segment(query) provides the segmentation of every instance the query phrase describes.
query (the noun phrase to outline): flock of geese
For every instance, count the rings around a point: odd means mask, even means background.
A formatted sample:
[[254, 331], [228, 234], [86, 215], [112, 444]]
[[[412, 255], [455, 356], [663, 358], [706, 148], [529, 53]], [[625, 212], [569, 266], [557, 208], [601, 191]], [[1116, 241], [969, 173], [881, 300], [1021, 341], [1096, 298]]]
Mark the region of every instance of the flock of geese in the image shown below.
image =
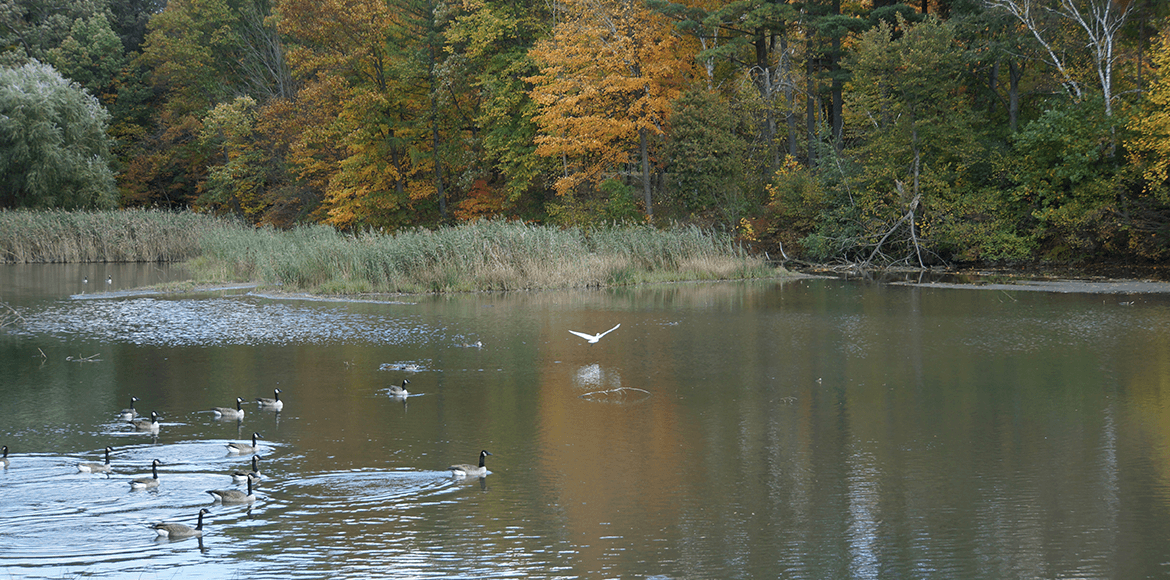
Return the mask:
[[[252, 433], [251, 444], [234, 442], [227, 444], [228, 454], [233, 455], [253, 454], [251, 458], [251, 471], [238, 471], [232, 474], [233, 482], [247, 484], [247, 491], [228, 489], [208, 490], [214, 501], [224, 504], [250, 504], [256, 500], [253, 484], [262, 478], [259, 468], [258, 441], [262, 436], [258, 433]], [[160, 522], [149, 525], [160, 537], [171, 539], [202, 537], [204, 516], [212, 513], [204, 507], [198, 512], [197, 525], [193, 527], [184, 524]], [[160, 430], [159, 414], [152, 410], [149, 418], [139, 418], [135, 405], [140, 399], [132, 395], [129, 407], [119, 412], [119, 418], [131, 424], [137, 431], [157, 436]], [[482, 449], [479, 455], [478, 465], [466, 464], [451, 465], [448, 469], [455, 478], [484, 477], [488, 474], [484, 459], [492, 453]], [[216, 407], [210, 410], [218, 419], [241, 420], [245, 417], [244, 399], [237, 396], [234, 407]], [[132, 490], [156, 489], [160, 483], [158, 473], [159, 459], [153, 459], [151, 467], [151, 476], [132, 479], [129, 484]], [[110, 458], [114, 448], [106, 446], [104, 463], [83, 462], [77, 465], [78, 471], [86, 473], [112, 473]], [[280, 412], [285, 403], [280, 399], [281, 389], [274, 389], [274, 398], [257, 398], [256, 403], [260, 408]], [[607, 331], [597, 334], [591, 334], [570, 330], [569, 332], [584, 339], [590, 344], [596, 344], [604, 336], [620, 327], [620, 323]], [[410, 395], [406, 387], [411, 381], [403, 379], [401, 385], [394, 385], [389, 388], [390, 397], [403, 400]], [[7, 469], [10, 465], [8, 445], [2, 445], [0, 449], [0, 467]], [[113, 281], [107, 278], [107, 285]]]
[[[226, 505], [251, 504], [257, 500], [253, 487], [262, 477], [259, 467], [259, 433], [252, 433], [251, 443], [231, 442], [226, 445], [229, 455], [251, 455], [251, 471], [237, 471], [232, 473], [233, 483], [246, 484], [247, 492], [237, 489], [216, 489], [205, 492], [213, 496], [213, 501]], [[198, 538], [203, 536], [204, 516], [212, 513], [204, 507], [199, 511], [196, 526], [192, 527], [181, 523], [157, 522], [148, 526], [162, 538], [175, 539]], [[157, 436], [160, 429], [159, 414], [152, 410], [149, 418], [140, 418], [135, 406], [140, 399], [132, 395], [129, 407], [120, 411], [118, 417], [134, 427], [138, 432]], [[480, 452], [478, 465], [464, 464], [451, 465], [448, 469], [454, 478], [486, 477], [485, 457], [492, 454], [484, 450]], [[145, 490], [158, 488], [160, 484], [158, 469], [161, 462], [155, 458], [151, 465], [151, 475], [132, 479], [129, 483], [131, 490]], [[104, 463], [84, 462], [77, 464], [78, 472], [112, 474], [111, 457], [114, 449], [108, 445], [104, 450], [105, 458]], [[234, 407], [216, 407], [210, 410], [217, 418], [242, 420], [245, 414], [243, 398], [237, 396]], [[283, 409], [284, 403], [280, 398], [281, 389], [274, 389], [274, 398], [257, 398], [256, 403], [260, 408], [278, 412]], [[389, 393], [392, 398], [405, 399], [409, 394], [405, 387], [410, 382], [404, 378], [401, 385], [392, 386]], [[7, 469], [10, 465], [8, 445], [2, 445], [0, 449], [0, 468]]]

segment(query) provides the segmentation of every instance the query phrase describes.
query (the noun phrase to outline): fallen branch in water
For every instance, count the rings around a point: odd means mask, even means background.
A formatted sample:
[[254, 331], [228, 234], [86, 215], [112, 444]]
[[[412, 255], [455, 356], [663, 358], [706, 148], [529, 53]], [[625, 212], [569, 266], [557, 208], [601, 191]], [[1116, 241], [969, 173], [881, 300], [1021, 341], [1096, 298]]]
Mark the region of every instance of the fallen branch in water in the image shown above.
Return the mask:
[[10, 325], [19, 320], [23, 323], [24, 319], [16, 310], [6, 303], [0, 301], [0, 307], [7, 311], [0, 313], [0, 328]]
[[77, 357], [67, 356], [65, 361], [76, 362], [100, 362], [103, 360], [96, 357], [100, 356], [100, 353], [99, 353], [85, 357]]
[[642, 393], [633, 401], [640, 401], [649, 397], [651, 393], [643, 389], [631, 387], [617, 387], [612, 389], [592, 391], [579, 395], [579, 398], [590, 400], [609, 401], [615, 397], [620, 400], [614, 402], [625, 402], [627, 391]]

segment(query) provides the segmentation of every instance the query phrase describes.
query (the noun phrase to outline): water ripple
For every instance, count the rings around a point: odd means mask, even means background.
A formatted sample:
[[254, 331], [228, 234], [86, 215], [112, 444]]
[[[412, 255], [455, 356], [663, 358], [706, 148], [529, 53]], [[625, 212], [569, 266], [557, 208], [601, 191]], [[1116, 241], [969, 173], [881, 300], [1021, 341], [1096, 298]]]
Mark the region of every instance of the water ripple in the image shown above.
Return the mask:
[[127, 342], [139, 345], [160, 346], [271, 345], [345, 343], [367, 343], [393, 345], [425, 343], [442, 335], [441, 330], [416, 323], [413, 315], [395, 316], [366, 312], [356, 313], [349, 310], [350, 305], [325, 302], [292, 303], [271, 301], [251, 296], [173, 300], [161, 298], [139, 296], [127, 299], [93, 300], [74, 300], [52, 304], [46, 307], [21, 311], [24, 322], [20, 331], [28, 336], [41, 334], [62, 337], [82, 337], [110, 342]]

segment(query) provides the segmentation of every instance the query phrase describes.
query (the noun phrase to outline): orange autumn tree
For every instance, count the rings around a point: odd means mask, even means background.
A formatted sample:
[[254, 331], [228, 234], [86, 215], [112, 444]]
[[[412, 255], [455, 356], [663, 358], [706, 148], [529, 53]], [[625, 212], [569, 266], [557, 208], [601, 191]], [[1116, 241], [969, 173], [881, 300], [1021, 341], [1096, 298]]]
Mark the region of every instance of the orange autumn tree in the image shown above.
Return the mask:
[[540, 131], [536, 138], [536, 154], [561, 160], [561, 175], [553, 183], [558, 195], [570, 200], [585, 186], [598, 184], [635, 159], [640, 165], [646, 218], [653, 218], [650, 173], [651, 137], [665, 134], [671, 102], [679, 96], [693, 75], [695, 46], [678, 35], [672, 22], [637, 0], [567, 0], [551, 36], [537, 43], [530, 53], [541, 71], [527, 80], [534, 85], [530, 94], [540, 109], [535, 119]]
[[280, 30], [289, 37], [289, 62], [303, 87], [296, 97], [304, 128], [291, 142], [289, 156], [303, 181], [322, 191], [322, 220], [340, 228], [395, 227], [408, 223], [413, 200], [426, 197], [427, 167], [418, 151], [429, 149], [428, 137], [412, 120], [426, 114], [428, 94], [411, 80], [416, 76], [391, 40], [405, 27], [401, 7], [385, 0], [279, 0]]

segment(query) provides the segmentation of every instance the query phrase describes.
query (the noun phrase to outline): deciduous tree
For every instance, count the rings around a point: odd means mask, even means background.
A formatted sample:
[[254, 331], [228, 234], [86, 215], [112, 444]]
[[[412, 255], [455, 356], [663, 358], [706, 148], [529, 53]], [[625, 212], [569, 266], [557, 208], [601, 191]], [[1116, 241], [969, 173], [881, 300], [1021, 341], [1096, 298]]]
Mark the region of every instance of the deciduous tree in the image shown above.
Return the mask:
[[[914, 258], [910, 261], [922, 264], [921, 246], [922, 228], [940, 228], [956, 216], [950, 215], [948, 202], [963, 194], [955, 187], [977, 154], [976, 116], [963, 85], [964, 57], [949, 25], [930, 18], [914, 26], [899, 19], [900, 37], [894, 38], [894, 28], [884, 21], [860, 36], [849, 62], [853, 75], [849, 104], [852, 129], [861, 140], [851, 153], [865, 169], [854, 183], [852, 196], [864, 233], [858, 258], [870, 262], [890, 248], [889, 242], [898, 241], [910, 252], [890, 255], [894, 259]], [[897, 230], [899, 238], [888, 237]]]
[[110, 140], [106, 133], [109, 115], [101, 105], [79, 85], [64, 78], [48, 65], [36, 61], [17, 67], [0, 67], [0, 208], [111, 208], [117, 201], [113, 174], [110, 168]]
[[1026, 27], [1043, 49], [1046, 63], [1058, 70], [1062, 83], [1070, 95], [1079, 100], [1084, 96], [1083, 80], [1075, 60], [1080, 44], [1088, 48], [1098, 85], [1102, 93], [1106, 116], [1113, 114], [1114, 88], [1114, 66], [1119, 57], [1118, 36], [1136, 2], [1107, 0], [985, 0], [990, 7], [1006, 11]]
[[554, 185], [559, 195], [567, 195], [584, 185], [597, 183], [634, 161], [639, 162], [646, 216], [652, 218], [650, 140], [666, 131], [671, 103], [679, 95], [692, 76], [694, 52], [673, 29], [673, 22], [633, 0], [574, 0], [565, 4], [566, 10], [551, 37], [536, 44], [532, 53], [541, 71], [529, 79], [534, 85], [532, 96], [540, 108], [535, 120], [542, 130], [535, 140], [538, 154], [561, 161], [561, 167]]

